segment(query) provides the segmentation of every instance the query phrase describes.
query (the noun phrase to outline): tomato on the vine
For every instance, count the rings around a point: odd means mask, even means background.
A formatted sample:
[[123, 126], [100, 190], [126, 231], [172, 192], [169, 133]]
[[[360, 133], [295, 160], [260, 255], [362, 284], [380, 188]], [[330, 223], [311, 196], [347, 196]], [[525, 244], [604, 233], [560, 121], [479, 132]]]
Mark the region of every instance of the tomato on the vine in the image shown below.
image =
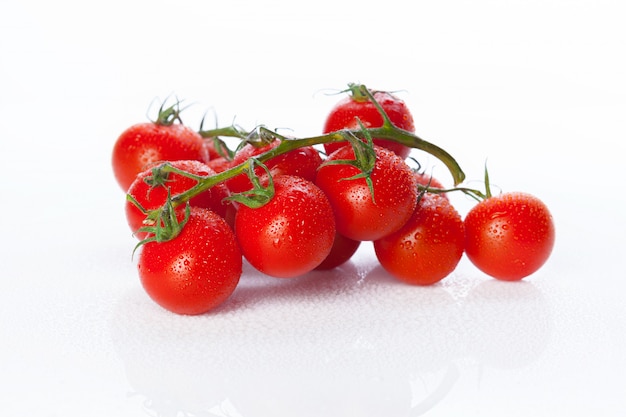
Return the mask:
[[222, 217], [207, 209], [191, 207], [189, 217], [180, 234], [171, 240], [163, 242], [149, 241], [141, 247], [137, 266], [141, 282], [148, 295], [158, 304], [164, 308], [177, 314], [194, 315], [206, 313], [226, 301], [237, 287], [242, 271], [242, 256], [233, 232]]
[[252, 208], [241, 204], [235, 218], [235, 232], [243, 254], [250, 264], [258, 270], [268, 275], [281, 278], [290, 278], [309, 272], [319, 265], [330, 252], [335, 236], [335, 223], [331, 206], [323, 192], [311, 182], [298, 176], [281, 175], [273, 178], [274, 197], [262, 207]]
[[[325, 192], [333, 208], [338, 232], [350, 239], [364, 241], [373, 241], [396, 231], [402, 227], [411, 216], [415, 207], [418, 193], [415, 175], [405, 161], [390, 150], [375, 145], [376, 160], [370, 175], [373, 195], [365, 178], [350, 178], [362, 174], [360, 169], [350, 164], [323, 164], [318, 171], [315, 183]], [[355, 154], [352, 146], [344, 146], [327, 157], [327, 162], [355, 160]]]
[[126, 191], [137, 175], [146, 169], [149, 164], [160, 161], [189, 160], [195, 160], [205, 162], [209, 160], [208, 152], [205, 146], [204, 141], [200, 134], [189, 127], [180, 123], [174, 123], [167, 121], [157, 121], [136, 124], [125, 130], [118, 138], [114, 146], [112, 156], [112, 164], [115, 177], [121, 188]]
[[[127, 200], [125, 206], [125, 211], [128, 224], [139, 240], [146, 239], [147, 233], [137, 231], [145, 225], [146, 215], [135, 203], [137, 203], [146, 211], [158, 209], [164, 205], [169, 195], [174, 196], [188, 190], [198, 183], [195, 179], [173, 172], [158, 175], [164, 175], [164, 178], [154, 178], [155, 173], [152, 168], [159, 167], [160, 163], [153, 163], [154, 167], [150, 167], [138, 175], [128, 189], [128, 194], [135, 202]], [[189, 202], [191, 206], [201, 207], [210, 209], [226, 219], [229, 213], [229, 204], [223, 200], [231, 194], [224, 183], [219, 183], [198, 195], [191, 198]], [[173, 167], [194, 175], [208, 176], [216, 173], [204, 163], [198, 161], [179, 160], [168, 163]], [[185, 206], [179, 206], [178, 210], [182, 210]]]
[[531, 194], [519, 192], [510, 192], [486, 198], [471, 209], [464, 220], [466, 233], [465, 251], [471, 262], [482, 271], [495, 278], [507, 281], [520, 280], [535, 272], [544, 264], [551, 254], [555, 240], [555, 228], [552, 216], [547, 206], [539, 199]]
[[[360, 129], [359, 121], [367, 128], [374, 128], [383, 126], [383, 117], [372, 101], [360, 90], [360, 86], [356, 85], [351, 87], [351, 94], [337, 103], [327, 116], [323, 129], [323, 133], [329, 133], [345, 129], [355, 130]], [[397, 127], [413, 133], [415, 129], [413, 117], [404, 101], [388, 92], [380, 91], [372, 91], [374, 99], [379, 103], [393, 124]], [[373, 138], [374, 144], [390, 149], [404, 159], [409, 155], [411, 148], [390, 140]], [[324, 143], [325, 153], [330, 154], [347, 143], [342, 142]]]
[[[425, 187], [439, 189], [445, 189], [442, 183], [436, 178], [431, 175], [427, 174], [423, 172], [415, 172], [415, 175], [418, 185]], [[448, 198], [445, 192], [438, 194], [447, 198]]]
[[[271, 175], [293, 175], [301, 177], [309, 181], [314, 181], [316, 175], [317, 169], [323, 161], [318, 151], [312, 146], [305, 146], [275, 157], [265, 162], [266, 167], [269, 169]], [[280, 140], [275, 140], [269, 144], [259, 147], [249, 144], [246, 145], [237, 152], [230, 164], [231, 167], [245, 162], [252, 158], [269, 151], [280, 145]], [[252, 188], [252, 185], [247, 174], [241, 174], [232, 178], [227, 181], [228, 188], [234, 193], [246, 191]], [[255, 170], [257, 175], [262, 176], [266, 174], [263, 168], [259, 166]]]
[[377, 258], [385, 270], [400, 280], [411, 284], [424, 285], [431, 285], [441, 280], [450, 274], [457, 266], [463, 254], [465, 240], [463, 220], [457, 210], [452, 206], [447, 198], [438, 194], [424, 193], [421, 198], [411, 218], [399, 231], [375, 241], [374, 247]]

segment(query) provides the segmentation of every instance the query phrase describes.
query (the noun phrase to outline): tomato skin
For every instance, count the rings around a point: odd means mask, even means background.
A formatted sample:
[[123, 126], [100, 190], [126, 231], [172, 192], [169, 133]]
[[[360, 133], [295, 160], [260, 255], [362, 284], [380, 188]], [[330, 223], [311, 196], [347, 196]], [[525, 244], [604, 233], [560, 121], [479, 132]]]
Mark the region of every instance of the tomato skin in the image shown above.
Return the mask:
[[160, 161], [189, 160], [197, 160], [203, 162], [208, 162], [209, 158], [203, 139], [199, 133], [184, 125], [177, 123], [169, 125], [164, 125], [151, 122], [135, 124], [125, 130], [118, 138], [114, 146], [112, 156], [112, 165], [115, 177], [121, 188], [126, 191], [137, 175], [146, 169], [149, 164]]
[[[425, 173], [415, 172], [415, 175], [418, 185], [423, 185], [421, 186], [432, 188], [445, 189], [442, 183], [437, 179]], [[442, 197], [448, 198], [447, 193], [439, 193]]]
[[422, 285], [430, 285], [440, 281], [451, 273], [457, 266], [463, 254], [465, 241], [464, 226], [462, 218], [446, 197], [437, 194], [425, 193], [420, 200], [411, 218], [399, 231], [374, 242], [374, 247], [377, 258], [385, 270], [398, 279], [409, 284]]
[[319, 270], [330, 270], [343, 264], [349, 260], [359, 248], [361, 241], [352, 240], [338, 233], [336, 233], [331, 251], [321, 264], [314, 269]]
[[[411, 216], [416, 205], [418, 192], [414, 174], [405, 161], [386, 148], [375, 146], [376, 160], [371, 176], [374, 192], [374, 202], [365, 178], [347, 179], [362, 172], [357, 168], [347, 164], [337, 164], [323, 165], [318, 171], [316, 183], [326, 194], [333, 208], [338, 232], [351, 239], [362, 241], [372, 241], [394, 232], [401, 228]], [[329, 156], [326, 160], [355, 160], [354, 152], [351, 146], [344, 146]]]
[[[364, 98], [356, 99], [352, 96], [348, 96], [337, 103], [328, 115], [323, 128], [323, 133], [328, 133], [345, 129], [356, 130], [361, 129], [358, 120], [367, 128], [374, 128], [383, 126], [383, 119], [378, 110], [372, 102]], [[410, 132], [415, 132], [413, 117], [404, 101], [387, 92], [375, 91], [374, 96], [375, 100], [380, 104], [391, 121], [395, 126]], [[384, 147], [393, 151], [404, 160], [409, 155], [411, 148], [389, 140], [373, 138], [374, 144]], [[346, 142], [336, 142], [324, 144], [325, 152], [329, 154], [344, 146]]]
[[520, 280], [537, 271], [549, 258], [555, 242], [555, 229], [552, 216], [546, 205], [535, 196], [520, 192], [509, 192], [485, 199], [472, 208], [465, 217], [466, 240], [465, 247], [466, 253], [471, 262], [483, 272], [499, 280], [510, 281]]
[[[317, 150], [311, 146], [296, 149], [268, 160], [264, 163], [273, 176], [284, 175], [293, 175], [298, 176], [310, 181], [314, 181], [318, 168], [323, 161]], [[256, 147], [250, 144], [246, 145], [235, 154], [230, 166], [235, 166], [245, 162], [249, 159], [271, 150], [279, 146], [281, 141], [276, 140], [269, 144], [262, 147]], [[253, 187], [246, 174], [241, 174], [226, 181], [228, 186], [233, 193], [237, 193], [249, 190]], [[267, 174], [262, 167], [257, 167], [254, 172], [259, 176], [263, 176]]]
[[[158, 186], [153, 188], [144, 180], [152, 176], [152, 166], [138, 175], [128, 189], [128, 193], [146, 210], [153, 210], [161, 207], [165, 204], [169, 188], [171, 196], [175, 196], [195, 186], [197, 182], [195, 180], [176, 173], [169, 173], [166, 186]], [[228, 217], [230, 204], [222, 202], [231, 194], [226, 186], [222, 182], [189, 200], [191, 206], [207, 208], [226, 218]], [[137, 231], [142, 225], [147, 216], [133, 203], [126, 200], [125, 207], [126, 219], [131, 229], [140, 241], [147, 237], [146, 233]], [[172, 166], [192, 174], [206, 176], [216, 174], [213, 170], [204, 163], [193, 160], [189, 161], [181, 160], [169, 162]], [[179, 206], [177, 210], [184, 210], [184, 206]], [[155, 162], [154, 167], [159, 165]]]
[[183, 315], [196, 315], [206, 313], [226, 301], [237, 287], [242, 271], [242, 257], [233, 232], [222, 217], [207, 209], [192, 207], [190, 216], [184, 228], [176, 238], [162, 243], [148, 242], [141, 247], [137, 266], [141, 283], [148, 295], [160, 306], [172, 312]]
[[318, 151], [312, 146], [305, 146], [291, 151], [271, 159], [266, 164], [273, 176], [284, 175], [293, 175], [301, 177], [309, 181], [314, 181], [316, 177], [317, 171], [323, 162], [323, 160]]
[[311, 182], [300, 177], [283, 175], [274, 178], [275, 195], [268, 203], [258, 208], [251, 208], [241, 204], [235, 218], [235, 232], [243, 254], [250, 264], [258, 270], [268, 275], [280, 278], [292, 278], [311, 271], [321, 263], [330, 252], [334, 240], [336, 229], [331, 206], [323, 192]]

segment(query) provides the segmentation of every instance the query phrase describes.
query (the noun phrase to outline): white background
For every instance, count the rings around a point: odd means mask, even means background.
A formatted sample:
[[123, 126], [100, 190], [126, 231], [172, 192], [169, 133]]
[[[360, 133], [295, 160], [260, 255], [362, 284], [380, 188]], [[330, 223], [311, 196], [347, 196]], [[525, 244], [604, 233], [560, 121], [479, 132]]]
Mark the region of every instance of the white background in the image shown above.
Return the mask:
[[[14, 416], [432, 416], [623, 415], [626, 336], [624, 297], [625, 232], [623, 183], [626, 131], [626, 31], [622, 23], [626, 11], [621, 0], [472, 0], [356, 2], [213, 1], [0, 1], [0, 267], [0, 414]], [[261, 123], [305, 136], [319, 133], [326, 113], [348, 82], [362, 82], [372, 88], [396, 91], [413, 110], [418, 135], [448, 149], [465, 169], [470, 186], [479, 184], [486, 161], [494, 184], [505, 191], [520, 190], [534, 193], [550, 206], [556, 222], [558, 242], [546, 266], [522, 283], [501, 283], [482, 275], [464, 258], [456, 271], [438, 285], [422, 289], [393, 282], [377, 265], [369, 246], [364, 245], [352, 262], [334, 272], [311, 274], [296, 280], [268, 279], [246, 268], [240, 287], [221, 309], [201, 317], [177, 317], [152, 304], [140, 287], [131, 254], [134, 243], [123, 214], [124, 195], [113, 179], [109, 158], [115, 138], [129, 125], [145, 121], [155, 102], [172, 95], [193, 104], [183, 120], [196, 126], [205, 110], [223, 126], [235, 120], [246, 128]], [[442, 181], [450, 181], [436, 160], [422, 159]], [[456, 206], [463, 215], [473, 203], [455, 195]]]

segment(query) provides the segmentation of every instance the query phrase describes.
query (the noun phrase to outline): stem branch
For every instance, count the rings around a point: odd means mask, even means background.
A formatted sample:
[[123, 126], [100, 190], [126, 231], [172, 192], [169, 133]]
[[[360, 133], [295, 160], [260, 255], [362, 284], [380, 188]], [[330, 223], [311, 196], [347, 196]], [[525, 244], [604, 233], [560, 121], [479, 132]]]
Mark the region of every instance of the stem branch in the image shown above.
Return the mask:
[[[430, 142], [424, 140], [412, 133], [396, 127], [391, 124], [386, 124], [381, 127], [356, 130], [342, 130], [332, 133], [304, 138], [288, 138], [264, 127], [258, 128], [258, 134], [265, 138], [271, 137], [275, 140], [280, 140], [280, 145], [255, 157], [258, 161], [263, 163], [275, 157], [299, 148], [327, 143], [347, 141], [347, 137], [351, 135], [361, 139], [366, 139], [367, 135], [374, 137], [391, 140], [402, 144], [406, 146], [424, 151], [436, 157], [447, 167], [453, 178], [454, 185], [458, 185], [465, 179], [465, 175], [456, 160], [446, 151]], [[178, 205], [218, 184], [243, 173], [249, 163], [245, 162], [220, 173], [205, 177], [198, 178], [198, 183], [187, 191], [172, 197], [173, 204]], [[231, 125], [230, 127], [201, 131], [200, 133], [203, 137], [226, 136], [247, 139], [253, 135]]]

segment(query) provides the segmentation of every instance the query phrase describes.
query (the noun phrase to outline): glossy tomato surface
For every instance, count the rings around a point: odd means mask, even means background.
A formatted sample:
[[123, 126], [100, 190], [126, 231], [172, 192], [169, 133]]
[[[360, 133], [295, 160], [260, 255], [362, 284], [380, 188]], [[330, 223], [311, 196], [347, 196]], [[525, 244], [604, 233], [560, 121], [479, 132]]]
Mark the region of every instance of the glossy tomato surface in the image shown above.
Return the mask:
[[118, 138], [113, 148], [112, 159], [113, 172], [118, 183], [125, 192], [137, 175], [146, 169], [149, 164], [160, 161], [189, 160], [197, 160], [203, 162], [208, 162], [209, 156], [202, 137], [197, 132], [186, 126], [178, 123], [167, 125], [148, 122], [134, 125], [125, 130]]
[[[323, 165], [318, 171], [316, 183], [326, 194], [333, 208], [338, 232], [350, 239], [362, 241], [372, 241], [394, 232], [401, 228], [411, 216], [415, 207], [418, 193], [415, 175], [405, 161], [388, 149], [375, 146], [376, 160], [371, 176], [373, 195], [365, 178], [348, 179], [361, 173], [360, 169], [352, 165], [342, 163]], [[354, 152], [351, 146], [344, 146], [329, 156], [327, 161], [355, 160]]]
[[347, 262], [357, 251], [362, 241], [357, 241], [336, 233], [331, 251], [321, 264], [316, 267], [317, 270], [327, 270], [335, 268]]
[[300, 177], [287, 175], [274, 177], [275, 195], [268, 203], [258, 208], [251, 208], [241, 204], [235, 218], [235, 230], [243, 255], [254, 268], [273, 277], [288, 278], [298, 276], [310, 271], [319, 265], [329, 254], [335, 237], [335, 223], [331, 206], [325, 194], [311, 182]]
[[[197, 184], [196, 180], [174, 172], [168, 173], [163, 185], [154, 186], [149, 183], [154, 174], [151, 167], [139, 174], [129, 188], [128, 193], [144, 209], [148, 211], [160, 208], [165, 204], [169, 192], [171, 196], [175, 196], [190, 189]], [[192, 198], [189, 202], [191, 206], [207, 208], [226, 218], [228, 213], [229, 204], [224, 201], [230, 194], [226, 186], [221, 182], [208, 190]], [[146, 238], [146, 233], [136, 231], [143, 226], [147, 215], [135, 204], [127, 199], [125, 206], [125, 214], [130, 228], [140, 240]], [[205, 164], [196, 160], [182, 161], [169, 162], [173, 167], [195, 175], [206, 176], [216, 174], [213, 170]], [[179, 206], [179, 210], [183, 210], [185, 206]]]
[[[317, 168], [321, 165], [322, 159], [318, 151], [313, 146], [306, 146], [277, 156], [268, 160], [264, 163], [272, 175], [293, 175], [298, 176], [310, 181], [314, 181], [317, 172]], [[241, 164], [247, 161], [251, 158], [274, 149], [280, 145], [280, 141], [277, 140], [267, 145], [259, 147], [247, 144], [236, 153], [230, 164], [231, 167]], [[252, 184], [246, 174], [241, 174], [228, 180], [227, 183], [228, 187], [233, 193], [246, 191], [252, 189]], [[255, 169], [255, 173], [261, 177], [267, 174], [265, 170], [260, 166]]]
[[192, 315], [203, 314], [215, 308], [228, 299], [238, 284], [242, 271], [242, 257], [233, 232], [222, 217], [207, 209], [192, 207], [189, 219], [180, 234], [172, 240], [160, 243], [150, 241], [141, 247], [137, 266], [141, 282], [148, 295], [158, 304], [164, 308], [177, 314]]
[[[360, 129], [359, 120], [367, 128], [374, 128], [383, 126], [383, 117], [373, 103], [367, 97], [350, 95], [337, 103], [327, 116], [323, 129], [324, 134], [345, 129], [355, 130]], [[414, 120], [412, 115], [404, 101], [388, 92], [376, 91], [374, 95], [375, 100], [379, 103], [393, 124], [397, 127], [410, 132], [415, 132]], [[391, 150], [404, 159], [409, 155], [411, 148], [389, 140], [373, 138], [375, 144]], [[344, 142], [323, 144], [327, 154], [331, 153], [343, 146]]]
[[431, 285], [441, 280], [447, 276], [455, 269], [463, 254], [465, 240], [463, 219], [446, 197], [437, 194], [425, 193], [421, 198], [411, 218], [399, 231], [374, 242], [375, 253], [383, 268], [400, 280], [411, 284], [424, 285]]
[[555, 228], [552, 216], [547, 206], [538, 198], [530, 194], [518, 192], [509, 192], [483, 200], [469, 211], [465, 219], [466, 239], [465, 249], [468, 257], [474, 265], [487, 274], [497, 279], [511, 281], [522, 279], [538, 270], [549, 258], [555, 242]]

